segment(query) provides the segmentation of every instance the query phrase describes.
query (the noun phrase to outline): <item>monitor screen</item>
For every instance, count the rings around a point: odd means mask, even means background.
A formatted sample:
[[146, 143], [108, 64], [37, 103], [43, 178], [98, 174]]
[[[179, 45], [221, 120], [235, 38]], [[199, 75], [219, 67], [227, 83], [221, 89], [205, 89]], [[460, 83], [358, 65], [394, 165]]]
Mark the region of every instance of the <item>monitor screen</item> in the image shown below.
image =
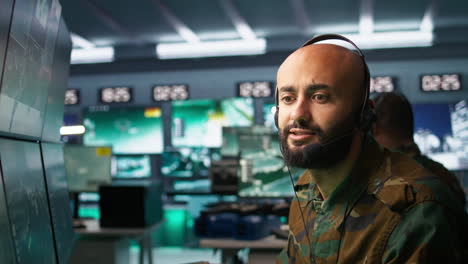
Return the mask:
[[468, 153], [468, 109], [466, 100], [455, 104], [412, 104], [414, 115], [414, 139], [423, 154], [440, 163], [450, 170], [464, 170], [468, 169], [468, 156], [465, 154]]
[[212, 160], [219, 160], [220, 156], [219, 149], [212, 149], [201, 147], [188, 147], [182, 148], [173, 148], [166, 151], [162, 154], [162, 162], [161, 171], [164, 176], [177, 177], [208, 177], [208, 173]]
[[250, 126], [254, 124], [254, 102], [252, 98], [232, 98], [228, 99], [225, 99], [220, 102], [223, 111], [224, 119], [223, 126], [230, 126], [241, 127]]
[[199, 179], [191, 181], [177, 180], [173, 181], [172, 187], [172, 191], [180, 193], [185, 193], [183, 192], [192, 193], [207, 193], [210, 191], [211, 183], [209, 179]]
[[151, 161], [149, 155], [115, 155], [112, 159], [112, 176], [115, 178], [127, 178], [131, 179], [146, 178], [151, 177]]
[[253, 124], [254, 120], [254, 111], [253, 100], [250, 98], [233, 98], [219, 101], [209, 100], [200, 100], [178, 101], [172, 102], [172, 145], [175, 147], [210, 147], [215, 148], [222, 146], [222, 126], [249, 126]]
[[84, 113], [83, 121], [86, 131], [83, 137], [84, 144], [90, 146], [113, 146], [113, 154], [149, 154], [162, 153], [163, 149], [163, 130], [161, 109], [157, 107], [145, 108], [125, 108], [113, 109], [108, 107], [95, 111], [90, 109]]
[[64, 150], [64, 160], [68, 183], [69, 190], [73, 192], [97, 192], [100, 184], [107, 184], [112, 181], [111, 174], [111, 158], [112, 148], [108, 147], [91, 147], [76, 145], [65, 145]]
[[262, 108], [263, 112], [264, 121], [264, 125], [267, 127], [270, 127], [272, 130], [277, 131], [274, 120], [274, 116], [276, 111], [276, 107], [275, 103], [265, 103]]
[[[288, 171], [283, 161], [279, 146], [279, 141], [278, 134], [267, 127], [259, 126], [254, 126], [247, 128], [226, 128], [222, 131], [229, 131], [229, 133], [223, 134], [223, 141], [227, 143], [223, 145], [222, 154], [231, 156], [236, 153], [240, 157], [238, 175], [239, 179], [238, 184], [238, 195], [244, 197], [292, 197], [294, 193]], [[295, 182], [303, 172], [302, 169], [291, 168], [291, 175]]]

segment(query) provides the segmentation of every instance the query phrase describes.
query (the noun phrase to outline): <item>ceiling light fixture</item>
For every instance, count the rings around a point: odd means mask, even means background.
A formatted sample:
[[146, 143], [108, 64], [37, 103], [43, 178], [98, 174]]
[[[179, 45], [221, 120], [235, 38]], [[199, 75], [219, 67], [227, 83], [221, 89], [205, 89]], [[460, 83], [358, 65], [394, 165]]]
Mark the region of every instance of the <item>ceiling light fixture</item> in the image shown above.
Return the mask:
[[[386, 32], [366, 34], [342, 34], [351, 40], [361, 49], [377, 49], [392, 48], [415, 47], [420, 47], [431, 46], [433, 41], [433, 33], [424, 31], [397, 31], [393, 32]], [[347, 43], [338, 40], [329, 40], [327, 41], [323, 41], [323, 43], [329, 43], [338, 45], [353, 49], [353, 47]]]
[[82, 125], [78, 125], [74, 126], [62, 126], [60, 129], [60, 134], [63, 135], [77, 135], [84, 134], [86, 130], [84, 126]]
[[112, 62], [114, 59], [114, 47], [94, 47], [96, 48], [76, 49], [72, 49], [71, 56], [71, 64], [76, 64], [97, 63]]
[[72, 32], [70, 32], [70, 35], [73, 45], [81, 48], [90, 49], [94, 48], [95, 46], [93, 43], [82, 37]]
[[156, 55], [161, 59], [191, 58], [210, 57], [228, 56], [251, 55], [265, 54], [266, 50], [266, 40], [262, 38], [250, 40], [234, 40], [216, 41], [193, 43], [182, 43], [160, 44], [156, 45]]

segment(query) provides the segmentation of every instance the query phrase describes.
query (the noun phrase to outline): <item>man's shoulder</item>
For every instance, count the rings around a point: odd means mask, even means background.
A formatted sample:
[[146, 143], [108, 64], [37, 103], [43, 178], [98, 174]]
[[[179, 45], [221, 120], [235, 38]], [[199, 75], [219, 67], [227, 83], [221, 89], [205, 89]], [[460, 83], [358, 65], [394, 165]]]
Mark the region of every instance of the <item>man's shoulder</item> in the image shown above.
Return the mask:
[[414, 205], [425, 202], [436, 202], [451, 209], [456, 211], [463, 210], [463, 207], [459, 200], [450, 189], [447, 185], [442, 182], [440, 178], [411, 158], [406, 155], [399, 153], [387, 151], [386, 155], [387, 157], [379, 173], [370, 183], [370, 190], [378, 199], [392, 210], [398, 212], [402, 212]]
[[420, 165], [432, 172], [438, 176], [443, 177], [455, 177], [448, 169], [438, 162], [435, 161], [424, 155], [420, 154], [418, 155], [413, 156], [413, 159], [417, 161]]

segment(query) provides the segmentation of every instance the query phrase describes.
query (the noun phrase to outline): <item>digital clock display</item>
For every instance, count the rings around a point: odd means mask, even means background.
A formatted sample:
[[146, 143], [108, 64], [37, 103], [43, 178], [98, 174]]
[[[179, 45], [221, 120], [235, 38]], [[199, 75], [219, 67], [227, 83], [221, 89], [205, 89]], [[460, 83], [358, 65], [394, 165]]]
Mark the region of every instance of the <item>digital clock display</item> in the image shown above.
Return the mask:
[[189, 99], [189, 90], [188, 85], [181, 84], [178, 84], [174, 85], [159, 85], [153, 86], [153, 100], [156, 101], [162, 101], [181, 100], [185, 100]]
[[67, 105], [76, 105], [80, 103], [80, 94], [79, 90], [75, 89], [67, 89], [65, 92], [65, 99], [64, 104]]
[[429, 75], [421, 75], [421, 90], [425, 92], [448, 91], [456, 91], [461, 90], [461, 79], [459, 74], [433, 74]]
[[272, 82], [264, 81], [255, 81], [253, 82], [242, 82], [238, 84], [238, 96], [243, 97], [268, 97], [272, 96], [273, 92], [273, 87]]
[[370, 92], [373, 93], [391, 92], [395, 91], [395, 78], [388, 76], [378, 76], [376, 77], [371, 77], [370, 82]]
[[101, 102], [106, 103], [126, 103], [131, 102], [132, 98], [132, 88], [128, 87], [118, 86], [120, 87], [110, 87], [102, 88], [100, 91], [100, 98]]

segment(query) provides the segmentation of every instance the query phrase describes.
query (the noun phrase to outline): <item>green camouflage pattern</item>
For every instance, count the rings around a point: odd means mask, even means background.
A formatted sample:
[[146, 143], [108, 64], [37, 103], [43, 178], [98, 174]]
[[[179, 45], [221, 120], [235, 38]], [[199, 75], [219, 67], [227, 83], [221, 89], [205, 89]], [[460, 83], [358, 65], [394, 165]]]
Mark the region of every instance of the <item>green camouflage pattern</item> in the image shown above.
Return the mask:
[[442, 182], [449, 186], [449, 187], [461, 201], [464, 207], [466, 207], [466, 195], [463, 189], [460, 184], [460, 182], [453, 173], [452, 173], [441, 164], [429, 158], [421, 153], [419, 147], [414, 143], [399, 148], [394, 150], [402, 153], [407, 155], [411, 157], [415, 160], [422, 166], [434, 174], [439, 177]]
[[[445, 184], [441, 184], [439, 177], [435, 176], [412, 159], [404, 154], [391, 152], [378, 146], [370, 136], [366, 141], [357, 163], [351, 173], [330, 195], [327, 199], [323, 200], [316, 186], [312, 183], [310, 174], [306, 171], [296, 183], [298, 199], [294, 198], [292, 202], [289, 217], [290, 232], [287, 245], [277, 258], [276, 263], [280, 264], [285, 263], [297, 264], [308, 263], [314, 264], [331, 263], [442, 263], [466, 263], [467, 241], [467, 231], [468, 219], [461, 202]], [[302, 209], [303, 221], [299, 207]]]

